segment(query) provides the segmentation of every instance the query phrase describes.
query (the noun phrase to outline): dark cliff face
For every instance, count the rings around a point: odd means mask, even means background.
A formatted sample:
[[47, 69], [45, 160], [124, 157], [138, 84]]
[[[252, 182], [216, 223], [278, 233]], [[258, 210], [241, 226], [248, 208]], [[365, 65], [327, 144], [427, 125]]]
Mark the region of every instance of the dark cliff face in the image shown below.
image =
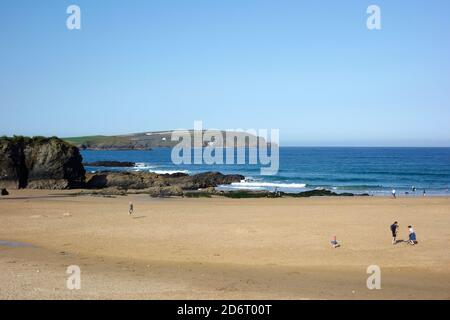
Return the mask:
[[22, 144], [18, 143], [12, 139], [0, 139], [0, 186], [13, 189], [22, 188], [26, 187], [27, 179], [27, 171], [25, 167], [23, 148]]
[[83, 185], [85, 177], [85, 172], [82, 162], [82, 158], [78, 149], [57, 138], [34, 138], [17, 137], [13, 138], [0, 138], [0, 186], [13, 189], [22, 188], [49, 189], [61, 189], [79, 187]]

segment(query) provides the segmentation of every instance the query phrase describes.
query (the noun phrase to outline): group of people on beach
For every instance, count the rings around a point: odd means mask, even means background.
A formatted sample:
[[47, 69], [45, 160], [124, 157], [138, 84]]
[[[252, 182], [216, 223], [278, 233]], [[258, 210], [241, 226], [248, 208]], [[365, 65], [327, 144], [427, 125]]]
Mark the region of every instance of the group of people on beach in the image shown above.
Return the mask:
[[[398, 223], [396, 220], [390, 227], [390, 228], [392, 235], [392, 243], [394, 246], [397, 242], [397, 235], [399, 227]], [[408, 244], [414, 245], [418, 243], [416, 238], [416, 234], [412, 226], [410, 224], [408, 227], [409, 236], [408, 237]]]
[[[397, 242], [397, 234], [399, 226], [397, 221], [395, 221], [390, 227], [390, 229], [392, 233], [392, 244], [396, 244]], [[414, 245], [418, 243], [416, 237], [415, 231], [411, 225], [408, 226], [409, 236], [408, 243], [412, 245]], [[331, 245], [334, 249], [340, 246], [338, 242], [337, 243], [337, 239], [336, 235], [334, 235], [331, 240]], [[132, 202], [129, 202], [129, 212], [128, 210], [129, 215], [132, 215], [134, 211], [134, 206]]]
[[[397, 237], [399, 226], [398, 222], [396, 220], [390, 227], [390, 228], [392, 235], [392, 243], [393, 245], [397, 244]], [[408, 239], [407, 243], [413, 245], [414, 245], [418, 243], [416, 236], [416, 234], [411, 224], [408, 227], [409, 236], [408, 234]], [[337, 238], [335, 234], [330, 241], [332, 248], [337, 248], [341, 245], [337, 242]]]
[[[392, 189], [391, 193], [393, 198], [396, 198], [396, 189]], [[411, 190], [414, 194], [415, 193], [417, 189], [415, 188], [417, 187], [413, 186], [412, 185]], [[424, 189], [423, 189], [422, 194], [425, 198], [426, 194], [426, 190]], [[406, 195], [410, 194], [408, 193], [410, 192], [405, 192]], [[447, 191], [448, 193], [448, 188]]]

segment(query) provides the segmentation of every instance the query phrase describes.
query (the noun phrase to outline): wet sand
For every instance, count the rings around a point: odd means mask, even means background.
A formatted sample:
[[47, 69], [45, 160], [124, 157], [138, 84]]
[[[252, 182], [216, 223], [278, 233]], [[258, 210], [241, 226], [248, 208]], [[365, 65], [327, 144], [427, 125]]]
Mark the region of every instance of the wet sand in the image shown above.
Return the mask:
[[[223, 198], [201, 199], [153, 199], [143, 194], [112, 198], [70, 195], [74, 191], [13, 190], [10, 196], [0, 197], [0, 299], [450, 299], [450, 197], [402, 198], [397, 199], [366, 197], [357, 198], [255, 199], [227, 199]], [[413, 224], [420, 244], [410, 247], [404, 241], [392, 246], [389, 226], [395, 219], [400, 223], [399, 239], [407, 240], [407, 224]], [[78, 265], [81, 269], [81, 290], [69, 290], [66, 286], [68, 265]], [[366, 286], [368, 265], [378, 265], [381, 269], [381, 290], [369, 290]], [[334, 233], [341, 244], [340, 248], [332, 249], [329, 242]], [[128, 201], [134, 202], [135, 214], [128, 216]]]

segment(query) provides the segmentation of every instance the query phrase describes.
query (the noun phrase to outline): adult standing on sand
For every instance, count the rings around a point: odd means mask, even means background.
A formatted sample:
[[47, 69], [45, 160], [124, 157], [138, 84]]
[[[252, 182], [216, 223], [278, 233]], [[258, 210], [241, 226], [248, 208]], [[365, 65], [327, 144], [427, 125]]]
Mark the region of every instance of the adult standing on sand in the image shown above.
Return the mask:
[[394, 189], [393, 188], [392, 193], [393, 198], [396, 198], [396, 190]]
[[398, 223], [396, 220], [390, 227], [392, 234], [392, 243], [393, 245], [397, 243], [396, 237], [397, 235]]
[[133, 203], [131, 202], [129, 202], [129, 215], [133, 214], [134, 208]]

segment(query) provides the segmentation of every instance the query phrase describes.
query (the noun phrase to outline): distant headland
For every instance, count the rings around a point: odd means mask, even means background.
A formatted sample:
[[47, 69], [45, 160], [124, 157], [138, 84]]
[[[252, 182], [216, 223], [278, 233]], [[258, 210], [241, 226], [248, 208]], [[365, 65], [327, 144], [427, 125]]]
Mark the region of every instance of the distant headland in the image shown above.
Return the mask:
[[[170, 130], [168, 131], [154, 131], [121, 135], [111, 135], [113, 136], [99, 135], [61, 138], [63, 140], [74, 145], [83, 150], [150, 150], [153, 148], [172, 148], [179, 142], [176, 140], [172, 141], [172, 135], [175, 130]], [[258, 147], [258, 142], [265, 143], [265, 139], [261, 137], [257, 137], [246, 132], [232, 131], [218, 131], [223, 135], [230, 134], [236, 137], [234, 147]], [[214, 145], [217, 147], [227, 147], [225, 139], [223, 143]], [[208, 141], [204, 141], [202, 146], [206, 147], [208, 145]], [[192, 136], [194, 130], [188, 130]], [[254, 137], [254, 139], [248, 139], [248, 137]]]

